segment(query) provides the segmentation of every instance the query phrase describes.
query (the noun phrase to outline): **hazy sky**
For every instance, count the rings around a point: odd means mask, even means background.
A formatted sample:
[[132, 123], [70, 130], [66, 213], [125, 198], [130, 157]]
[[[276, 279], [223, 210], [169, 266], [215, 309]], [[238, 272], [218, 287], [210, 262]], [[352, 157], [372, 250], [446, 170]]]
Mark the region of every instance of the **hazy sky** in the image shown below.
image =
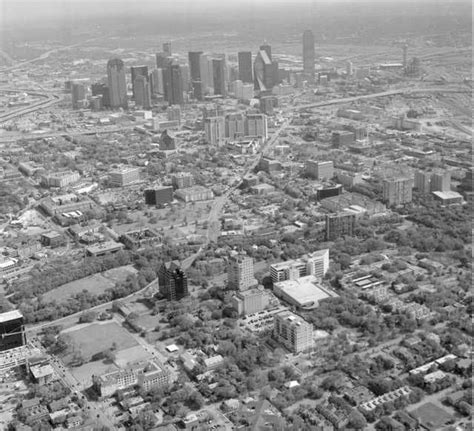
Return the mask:
[[0, 23], [9, 24], [16, 22], [38, 21], [51, 19], [56, 20], [68, 15], [77, 18], [85, 16], [96, 16], [105, 14], [116, 15], [137, 14], [181, 13], [205, 15], [222, 10], [234, 9], [241, 12], [247, 9], [254, 12], [256, 9], [286, 6], [295, 10], [301, 8], [303, 15], [306, 8], [317, 8], [340, 4], [349, 3], [353, 6], [370, 3], [381, 8], [390, 3], [395, 4], [402, 2], [408, 4], [437, 3], [444, 6], [451, 3], [466, 3], [470, 0], [322, 0], [0, 0]]

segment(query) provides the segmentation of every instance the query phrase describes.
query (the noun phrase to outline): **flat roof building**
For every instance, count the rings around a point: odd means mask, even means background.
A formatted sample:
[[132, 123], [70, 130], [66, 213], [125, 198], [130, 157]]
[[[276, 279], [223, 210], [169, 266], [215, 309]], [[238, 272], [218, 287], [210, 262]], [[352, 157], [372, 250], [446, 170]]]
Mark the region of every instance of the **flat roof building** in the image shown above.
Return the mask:
[[338, 295], [334, 292], [320, 284], [318, 278], [312, 275], [308, 275], [297, 279], [292, 279], [278, 282], [274, 284], [273, 289], [275, 295], [300, 309], [312, 309], [317, 308], [320, 300], [332, 297], [337, 297]]
[[0, 314], [0, 351], [4, 351], [23, 346], [26, 342], [26, 339], [24, 323], [24, 318], [21, 312], [17, 310], [13, 310]]
[[313, 326], [297, 315], [296, 315], [289, 311], [283, 311], [274, 315], [274, 320], [273, 337], [291, 351], [297, 353], [310, 349], [313, 345]]

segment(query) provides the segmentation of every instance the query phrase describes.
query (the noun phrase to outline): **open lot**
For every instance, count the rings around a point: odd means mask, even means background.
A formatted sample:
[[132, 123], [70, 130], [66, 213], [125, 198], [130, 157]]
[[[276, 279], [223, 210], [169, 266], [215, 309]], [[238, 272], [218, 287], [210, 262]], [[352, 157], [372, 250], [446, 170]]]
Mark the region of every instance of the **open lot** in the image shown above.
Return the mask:
[[55, 300], [59, 302], [63, 301], [85, 290], [94, 294], [99, 294], [103, 293], [108, 289], [113, 288], [117, 282], [121, 281], [126, 279], [128, 275], [136, 273], [136, 270], [130, 265], [112, 269], [100, 274], [95, 274], [63, 285], [44, 294], [43, 296], [46, 301], [50, 301]]
[[439, 429], [446, 424], [453, 418], [449, 412], [439, 406], [429, 402], [422, 405], [416, 409], [410, 412], [410, 414], [420, 421], [419, 422], [429, 429]]
[[117, 352], [137, 345], [137, 343], [131, 335], [123, 328], [118, 324], [114, 322], [108, 322], [106, 323], [94, 323], [77, 330], [68, 331], [67, 335], [69, 336], [75, 349], [81, 353], [85, 359], [90, 357], [111, 347], [115, 343]]

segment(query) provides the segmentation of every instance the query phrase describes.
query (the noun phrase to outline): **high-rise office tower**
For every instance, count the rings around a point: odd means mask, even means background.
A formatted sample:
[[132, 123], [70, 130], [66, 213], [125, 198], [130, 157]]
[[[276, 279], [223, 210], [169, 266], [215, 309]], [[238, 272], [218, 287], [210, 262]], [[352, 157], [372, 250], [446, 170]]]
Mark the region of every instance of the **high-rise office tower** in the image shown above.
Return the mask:
[[239, 78], [242, 82], [247, 83], [253, 83], [252, 64], [252, 55], [250, 51], [243, 51], [238, 53]]
[[212, 90], [213, 92], [213, 79], [212, 62], [207, 55], [203, 54], [200, 57], [200, 72], [202, 89], [203, 95], [207, 94]]
[[135, 102], [136, 106], [139, 106], [145, 109], [151, 109], [151, 96], [150, 85], [148, 81], [147, 76], [141, 75], [137, 75], [133, 83], [133, 86], [135, 90]]
[[181, 268], [180, 263], [176, 261], [163, 263], [158, 272], [158, 279], [160, 292], [165, 296], [167, 300], [172, 301], [179, 300], [189, 295], [188, 288], [188, 283], [187, 276]]
[[109, 102], [111, 108], [122, 108], [126, 109], [128, 105], [127, 100], [127, 92], [125, 70], [124, 64], [122, 60], [118, 58], [115, 58], [108, 61], [107, 66], [108, 83], [109, 95]]
[[168, 57], [170, 57], [172, 55], [171, 48], [171, 42], [166, 42], [162, 44], [163, 53]]
[[315, 45], [313, 32], [310, 30], [305, 30], [303, 34], [303, 72], [306, 76], [306, 77], [310, 79], [314, 79], [315, 71]]
[[398, 205], [412, 202], [412, 197], [413, 179], [409, 178], [392, 178], [394, 179], [383, 180], [383, 199], [389, 206]]
[[83, 108], [86, 100], [86, 88], [84, 84], [80, 83], [73, 82], [71, 86], [72, 105], [73, 109], [76, 109]]
[[136, 97], [135, 80], [138, 76], [142, 76], [146, 77], [147, 82], [149, 79], [148, 66], [142, 65], [140, 66], [132, 66], [130, 69], [131, 73], [131, 77], [132, 89], [133, 99], [137, 98]]
[[212, 60], [213, 70], [213, 80], [214, 94], [219, 95], [226, 96], [226, 83], [225, 72], [226, 74], [225, 65], [225, 60], [221, 58]]
[[272, 59], [272, 53], [271, 46], [264, 42], [264, 44], [260, 46], [260, 48], [258, 49], [265, 51], [271, 63]]
[[228, 286], [230, 289], [234, 289], [242, 291], [248, 289], [257, 285], [258, 283], [254, 276], [254, 271], [253, 260], [251, 257], [244, 255], [238, 255], [236, 256], [232, 256], [229, 260], [227, 268], [228, 276]]
[[203, 53], [202, 51], [190, 51], [192, 52], [188, 52], [188, 58], [189, 62], [190, 72], [191, 81], [200, 81], [201, 79], [201, 75], [200, 58]]
[[152, 84], [151, 89], [153, 94], [156, 95], [160, 94], [164, 94], [163, 69], [159, 68], [161, 69], [155, 69], [151, 72], [150, 77], [151, 75], [151, 82]]
[[25, 345], [26, 341], [24, 322], [24, 316], [17, 310], [5, 312], [0, 314], [0, 351], [4, 351]]
[[156, 67], [159, 68], [163, 68], [163, 69], [167, 67], [171, 64], [173, 63], [173, 58], [165, 53], [163, 52], [158, 52], [160, 53], [156, 53]]
[[110, 105], [109, 90], [106, 84], [98, 82], [91, 85], [91, 92], [93, 97], [96, 96], [101, 96], [102, 98], [102, 106], [105, 107], [109, 107]]
[[183, 89], [186, 93], [187, 92], [192, 89], [191, 87], [190, 70], [188, 65], [180, 65], [181, 72], [183, 85]]
[[164, 90], [165, 98], [169, 103], [171, 105], [181, 105], [184, 103], [183, 90], [183, 81], [182, 77], [181, 68], [178, 64], [171, 64], [163, 71], [164, 83]]
[[211, 145], [220, 145], [224, 142], [225, 138], [225, 121], [224, 117], [208, 117], [204, 119], [204, 126], [205, 134], [207, 142]]
[[255, 89], [262, 92], [271, 91], [273, 84], [273, 75], [274, 75], [272, 63], [265, 50], [260, 50], [257, 55], [254, 62], [254, 83]]

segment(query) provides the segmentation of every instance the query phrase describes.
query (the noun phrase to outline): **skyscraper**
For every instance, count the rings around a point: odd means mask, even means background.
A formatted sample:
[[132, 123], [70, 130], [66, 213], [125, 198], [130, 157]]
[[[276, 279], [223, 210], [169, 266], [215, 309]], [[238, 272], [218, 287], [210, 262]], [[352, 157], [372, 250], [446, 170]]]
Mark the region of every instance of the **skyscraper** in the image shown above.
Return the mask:
[[79, 83], [73, 82], [71, 86], [72, 105], [73, 109], [78, 109], [84, 107], [84, 103], [86, 99], [86, 88], [83, 84]]
[[265, 51], [270, 61], [272, 61], [272, 53], [271, 46], [264, 42], [264, 44], [260, 46], [260, 48], [258, 49]]
[[156, 53], [156, 67], [159, 68], [166, 68], [172, 61], [172, 59], [164, 53], [162, 52], [158, 52], [160, 53]]
[[160, 69], [155, 69], [151, 72], [150, 76], [151, 78], [150, 80], [152, 85], [151, 86], [151, 90], [154, 95], [163, 94], [164, 94], [163, 70], [163, 69], [159, 68]]
[[191, 81], [200, 81], [201, 79], [201, 75], [200, 58], [203, 53], [201, 52], [203, 51], [190, 51], [192, 52], [188, 52], [188, 58], [189, 62], [190, 72]]
[[253, 83], [252, 66], [252, 55], [250, 51], [244, 51], [238, 53], [239, 78], [242, 82], [247, 83]]
[[306, 76], [306, 77], [310, 79], [314, 79], [315, 69], [315, 49], [314, 36], [312, 30], [305, 30], [303, 34], [303, 72]]
[[254, 85], [256, 90], [263, 92], [267, 91], [271, 91], [273, 84], [273, 67], [272, 63], [265, 50], [260, 50], [257, 55], [254, 62]]
[[98, 82], [91, 85], [91, 92], [93, 97], [96, 96], [101, 96], [102, 98], [102, 106], [105, 107], [109, 107], [110, 105], [109, 90], [106, 84]]
[[220, 59], [212, 59], [213, 71], [213, 77], [214, 95], [220, 95], [225, 96], [226, 94], [225, 60], [220, 58]]
[[167, 57], [170, 57], [172, 55], [171, 48], [171, 42], [166, 42], [162, 44], [162, 48], [164, 53]]
[[124, 64], [122, 60], [118, 58], [115, 58], [108, 61], [107, 66], [108, 83], [109, 95], [109, 102], [111, 108], [122, 108], [126, 109], [128, 105], [127, 100], [127, 89], [126, 84], [125, 69]]
[[207, 95], [212, 87], [213, 89], [213, 79], [212, 62], [207, 55], [203, 54], [200, 57], [200, 71], [202, 91], [203, 95]]
[[143, 65], [141, 66], [132, 66], [130, 69], [131, 73], [131, 77], [132, 89], [133, 99], [137, 98], [136, 97], [135, 79], [139, 76], [143, 76], [146, 77], [147, 82], [149, 80], [148, 67], [148, 66]]
[[228, 275], [228, 288], [243, 291], [257, 285], [258, 283], [254, 276], [253, 260], [250, 256], [242, 255], [232, 256], [229, 260], [227, 269]]
[[171, 262], [163, 263], [158, 272], [158, 279], [160, 292], [165, 296], [167, 300], [172, 301], [179, 300], [189, 295], [188, 288], [188, 283], [187, 276], [181, 268], [179, 261], [173, 261]]
[[165, 100], [167, 100], [170, 105], [180, 105], [184, 103], [183, 92], [183, 81], [182, 77], [181, 68], [178, 64], [171, 64], [163, 71]]
[[137, 75], [133, 83], [133, 87], [135, 90], [135, 102], [136, 106], [139, 106], [145, 109], [151, 109], [151, 96], [150, 85], [148, 81], [147, 76], [141, 75]]

